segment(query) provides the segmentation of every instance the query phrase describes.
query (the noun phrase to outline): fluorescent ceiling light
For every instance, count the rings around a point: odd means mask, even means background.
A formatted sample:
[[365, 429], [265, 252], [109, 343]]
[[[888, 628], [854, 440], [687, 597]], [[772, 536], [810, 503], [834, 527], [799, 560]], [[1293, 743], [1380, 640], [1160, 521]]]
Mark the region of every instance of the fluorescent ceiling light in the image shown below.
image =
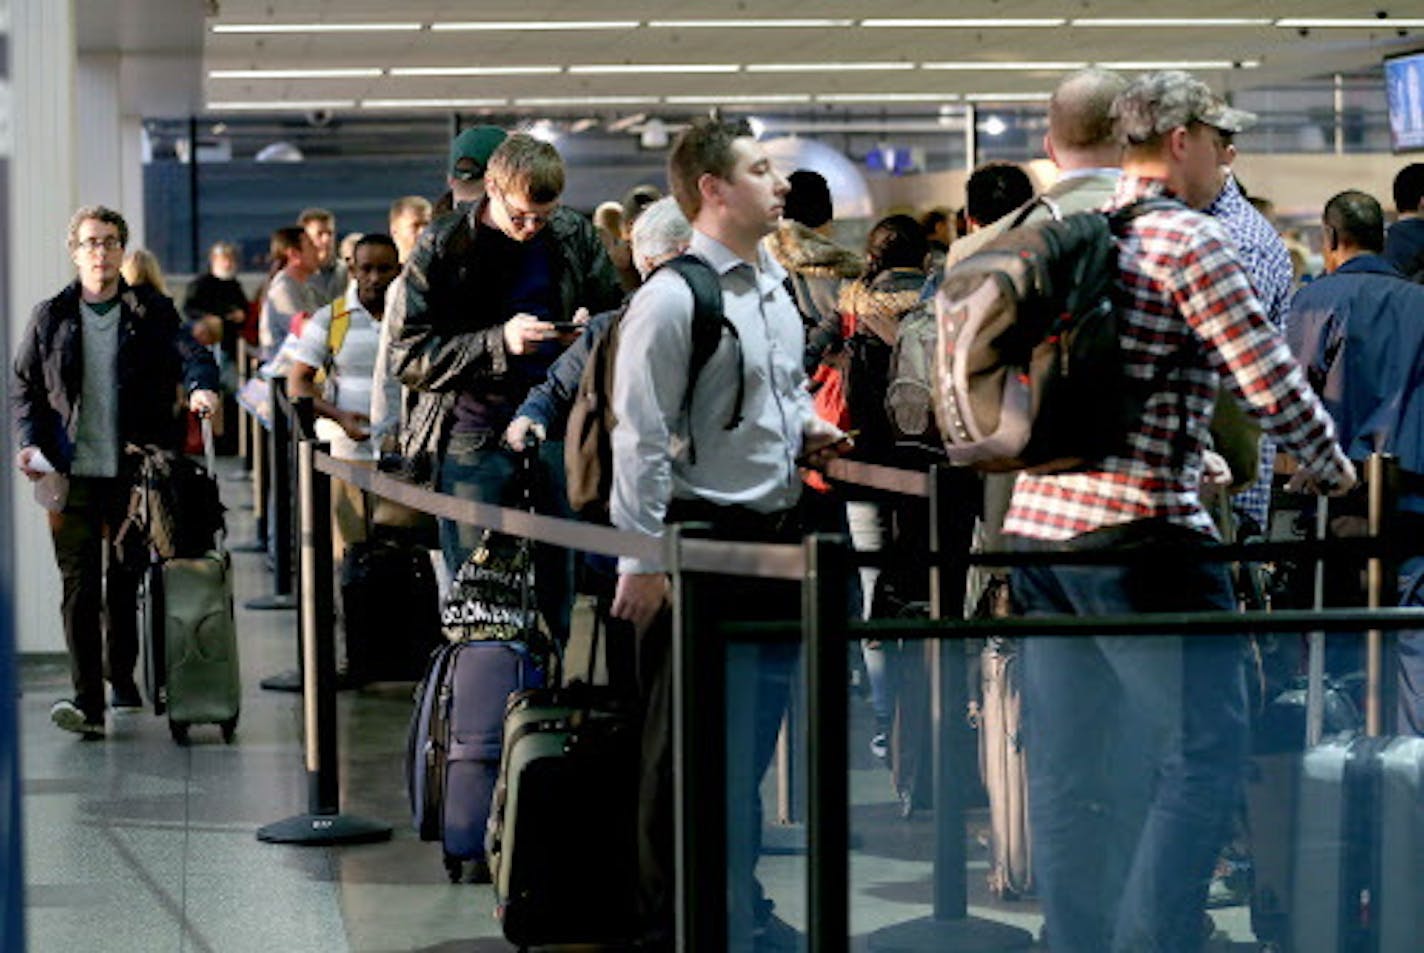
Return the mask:
[[217, 23], [210, 28], [213, 33], [228, 34], [307, 33], [369, 32], [414, 32], [422, 29], [422, 24], [417, 22], [319, 23]]
[[567, 68], [569, 73], [597, 75], [675, 73], [735, 73], [741, 69], [740, 64], [587, 64], [585, 65], [572, 65]]
[[207, 104], [207, 109], [214, 111], [260, 111], [335, 109], [354, 108], [354, 101], [349, 99], [343, 100], [308, 100], [304, 101], [288, 100], [256, 101], [212, 101]]
[[1424, 19], [1379, 18], [1281, 18], [1275, 21], [1276, 26], [1288, 28], [1383, 28], [1388, 29], [1408, 27], [1424, 27]]
[[959, 95], [954, 93], [836, 93], [834, 94], [816, 94], [816, 101], [827, 103], [931, 102], [950, 102], [959, 100]]
[[509, 100], [502, 98], [468, 99], [448, 98], [405, 98], [403, 99], [365, 99], [360, 102], [360, 107], [368, 109], [422, 109], [426, 108], [449, 109], [493, 107], [506, 106]]
[[632, 29], [639, 26], [640, 22], [636, 20], [587, 20], [581, 21], [539, 20], [537, 21], [481, 21], [459, 22], [438, 22], [430, 24], [430, 29], [437, 32], [450, 31], [551, 31], [566, 30], [570, 31]]
[[744, 69], [750, 73], [814, 72], [883, 71], [904, 71], [916, 69], [916, 64], [909, 62], [827, 62], [825, 63], [769, 63], [747, 64]]
[[809, 28], [844, 27], [853, 25], [855, 21], [851, 19], [827, 18], [785, 18], [781, 19], [727, 19], [723, 20], [711, 19], [653, 20], [647, 21], [647, 26], [653, 28]]
[[1069, 21], [1069, 26], [1094, 28], [1103, 27], [1152, 27], [1156, 26], [1173, 27], [1215, 27], [1270, 26], [1274, 21], [1268, 18], [1125, 18], [1074, 18]]
[[668, 104], [696, 105], [705, 104], [767, 104], [790, 103], [807, 103], [811, 101], [811, 94], [773, 94], [762, 95], [735, 95], [713, 96], [702, 95], [692, 96], [668, 96], [663, 100]]
[[254, 69], [210, 70], [207, 76], [211, 79], [323, 79], [380, 77], [384, 71], [379, 68], [331, 68], [329, 69]]
[[561, 68], [557, 66], [512, 66], [508, 67], [399, 67], [390, 69], [390, 75], [394, 77], [437, 77], [521, 75], [540, 75], [557, 74], [561, 72]]
[[1259, 61], [1245, 61], [1237, 62], [1226, 60], [1183, 60], [1181, 61], [1102, 61], [1094, 64], [1105, 69], [1150, 71], [1161, 70], [1224, 70], [1236, 68], [1257, 68]]
[[1004, 93], [972, 93], [965, 96], [966, 101], [975, 103], [982, 102], [1029, 102], [1046, 101], [1050, 99], [1051, 94], [1047, 92], [1006, 92]]
[[517, 98], [512, 101], [513, 106], [575, 106], [598, 105], [632, 105], [655, 104], [660, 100], [655, 96], [572, 96], [570, 97], [551, 97]]
[[1035, 28], [1054, 27], [1066, 25], [1066, 18], [870, 18], [860, 20], [860, 26], [875, 28]]
[[1089, 65], [1086, 61], [1006, 62], [972, 61], [949, 61], [945, 62], [925, 62], [920, 64], [920, 68], [927, 70], [974, 71], [1067, 71], [1085, 68]]

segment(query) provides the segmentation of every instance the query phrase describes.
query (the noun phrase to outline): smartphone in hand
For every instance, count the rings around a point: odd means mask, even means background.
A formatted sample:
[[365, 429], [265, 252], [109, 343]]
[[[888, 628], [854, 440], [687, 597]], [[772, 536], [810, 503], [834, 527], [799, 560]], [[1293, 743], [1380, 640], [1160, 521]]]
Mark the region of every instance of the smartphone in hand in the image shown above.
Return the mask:
[[579, 333], [586, 327], [586, 323], [575, 322], [571, 321], [556, 321], [550, 323], [557, 334], [564, 334]]

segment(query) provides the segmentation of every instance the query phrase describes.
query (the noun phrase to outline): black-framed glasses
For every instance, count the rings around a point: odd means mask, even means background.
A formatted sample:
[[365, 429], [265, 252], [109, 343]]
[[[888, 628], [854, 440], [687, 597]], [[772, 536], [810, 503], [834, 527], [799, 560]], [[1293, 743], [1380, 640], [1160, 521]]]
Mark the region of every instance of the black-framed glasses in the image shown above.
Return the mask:
[[82, 250], [90, 252], [100, 251], [111, 252], [122, 248], [124, 243], [116, 236], [108, 236], [101, 239], [97, 238], [89, 238], [76, 241], [75, 246], [76, 250]]
[[533, 227], [540, 228], [548, 224], [557, 208], [557, 204], [547, 213], [537, 213], [525, 211], [511, 204], [503, 190], [493, 186], [491, 190], [496, 195], [503, 206], [507, 216], [514, 225], [521, 227]]

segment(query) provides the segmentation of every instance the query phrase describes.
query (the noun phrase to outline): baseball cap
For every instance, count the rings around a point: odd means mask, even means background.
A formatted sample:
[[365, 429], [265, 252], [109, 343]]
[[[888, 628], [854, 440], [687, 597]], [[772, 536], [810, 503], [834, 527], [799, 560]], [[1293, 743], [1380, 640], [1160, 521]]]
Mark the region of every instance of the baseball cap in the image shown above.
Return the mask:
[[1121, 141], [1128, 143], [1144, 143], [1177, 127], [1200, 123], [1230, 134], [1240, 133], [1251, 127], [1258, 119], [1254, 113], [1232, 107], [1213, 93], [1207, 85], [1186, 72], [1172, 70], [1150, 73], [1135, 79], [1115, 100], [1111, 112]]
[[474, 181], [483, 177], [490, 157], [506, 137], [505, 131], [497, 127], [488, 125], [476, 125], [462, 131], [451, 143], [449, 173], [451, 177], [464, 181]]

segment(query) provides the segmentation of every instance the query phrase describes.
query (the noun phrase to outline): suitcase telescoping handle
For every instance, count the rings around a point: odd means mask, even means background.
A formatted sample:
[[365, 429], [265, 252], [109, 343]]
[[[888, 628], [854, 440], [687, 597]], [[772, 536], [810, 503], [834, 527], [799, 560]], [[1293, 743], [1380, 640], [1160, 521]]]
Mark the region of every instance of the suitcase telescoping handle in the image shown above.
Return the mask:
[[[203, 444], [206, 470], [209, 479], [216, 481], [217, 477], [212, 420], [212, 414], [206, 411], [198, 412], [201, 436]], [[225, 523], [217, 531], [216, 546], [218, 551], [225, 551]]]
[[[1373, 628], [1366, 633], [1366, 655], [1365, 735], [1376, 738], [1383, 733], [1385, 708], [1383, 703], [1386, 663], [1383, 632]], [[1376, 541], [1382, 534], [1388, 509], [1392, 507], [1391, 474], [1395, 461], [1393, 457], [1377, 452], [1366, 459], [1363, 474], [1367, 491], [1367, 533]], [[1308, 635], [1308, 669], [1306, 731], [1306, 745], [1311, 748], [1321, 742], [1323, 731], [1324, 687], [1324, 632], [1316, 631]], [[1367, 608], [1382, 608], [1388, 579], [1393, 575], [1386, 571], [1385, 557], [1376, 555], [1369, 558], [1367, 566]], [[1323, 542], [1328, 536], [1329, 513], [1328, 496], [1317, 499], [1316, 539]], [[1314, 609], [1321, 610], [1324, 602], [1324, 560], [1320, 557], [1315, 564]]]

